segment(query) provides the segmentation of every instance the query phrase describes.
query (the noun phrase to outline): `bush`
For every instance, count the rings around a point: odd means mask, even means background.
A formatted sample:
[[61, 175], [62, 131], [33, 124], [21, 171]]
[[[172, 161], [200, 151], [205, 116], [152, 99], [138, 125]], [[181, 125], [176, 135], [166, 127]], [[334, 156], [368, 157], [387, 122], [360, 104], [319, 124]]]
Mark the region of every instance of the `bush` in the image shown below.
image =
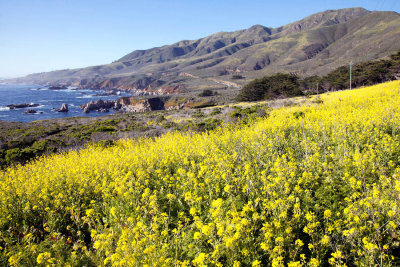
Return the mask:
[[214, 108], [210, 113], [209, 115], [212, 116], [214, 116], [222, 113], [221, 108]]
[[116, 144], [115, 140], [107, 139], [106, 140], [102, 140], [96, 143], [97, 146], [100, 147], [106, 148], [109, 147], [115, 146]]
[[248, 121], [257, 117], [261, 117], [266, 118], [269, 116], [269, 110], [264, 107], [259, 105], [243, 108], [237, 107], [235, 107], [235, 110], [229, 114], [230, 117], [237, 120], [237, 119], [241, 119], [243, 121]]
[[298, 78], [296, 76], [289, 74], [277, 73], [277, 74], [259, 79], [257, 79], [249, 83], [242, 88], [236, 100], [243, 101], [256, 101], [268, 99], [273, 99], [281, 97], [291, 97], [301, 95], [304, 93], [300, 90], [300, 86]]
[[210, 131], [215, 129], [220, 126], [221, 126], [222, 122], [222, 120], [218, 119], [210, 118], [204, 121], [194, 122], [192, 122], [188, 123], [184, 128], [184, 129], [193, 131], [198, 132]]
[[211, 90], [207, 89], [203, 90], [199, 95], [201, 97], [207, 97], [215, 95], [213, 94], [215, 93]]
[[244, 79], [245, 77], [241, 75], [237, 74], [233, 75], [232, 75], [231, 79]]
[[192, 114], [192, 117], [195, 118], [201, 118], [205, 116], [203, 112], [199, 109], [197, 110], [196, 111], [196, 112]]
[[[266, 99], [273, 99], [279, 97], [291, 97], [306, 94], [308, 95], [317, 93], [317, 83], [319, 93], [330, 91], [349, 89], [349, 66], [345, 65], [334, 70], [323, 77], [315, 76], [311, 76], [300, 80], [294, 75], [278, 73], [273, 75], [254, 80], [244, 86], [237, 97], [237, 101], [258, 101]], [[397, 76], [400, 71], [400, 51], [396, 54], [391, 56], [390, 59], [364, 62], [353, 65], [352, 74], [352, 88], [372, 85], [397, 79]]]

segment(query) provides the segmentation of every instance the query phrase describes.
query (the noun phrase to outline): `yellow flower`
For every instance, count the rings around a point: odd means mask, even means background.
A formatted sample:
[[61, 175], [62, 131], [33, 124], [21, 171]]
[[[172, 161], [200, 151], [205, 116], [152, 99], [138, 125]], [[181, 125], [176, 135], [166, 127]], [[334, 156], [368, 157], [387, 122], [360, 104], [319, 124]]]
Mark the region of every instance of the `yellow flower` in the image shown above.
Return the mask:
[[203, 265], [205, 260], [206, 260], [207, 256], [205, 253], [200, 253], [193, 261], [194, 264], [197, 265]]
[[328, 219], [329, 218], [331, 218], [332, 214], [331, 210], [327, 209], [324, 211], [324, 217]]
[[319, 260], [315, 258], [311, 258], [310, 261], [310, 266], [312, 267], [316, 267], [320, 266], [320, 264]]
[[290, 262], [288, 263], [288, 267], [299, 267], [303, 266], [300, 261], [295, 261], [297, 262]]
[[301, 241], [303, 240], [298, 239], [295, 241], [295, 245], [299, 247], [301, 247], [305, 244]]
[[192, 209], [191, 207], [189, 212], [191, 215], [195, 215], [196, 213], [196, 208], [192, 207]]
[[341, 251], [338, 250], [336, 251], [335, 252], [331, 254], [335, 259], [338, 259], [342, 257], [342, 255]]
[[94, 213], [94, 209], [89, 209], [87, 210], [86, 211], [86, 216], [88, 217], [92, 217]]
[[111, 207], [110, 212], [110, 214], [114, 217], [116, 217], [116, 211], [117, 211], [115, 207]]
[[45, 253], [41, 253], [37, 256], [37, 260], [36, 260], [38, 264], [41, 264], [48, 260], [51, 256], [51, 254], [47, 252], [43, 252]]
[[326, 245], [328, 245], [330, 241], [330, 237], [326, 235], [324, 235], [321, 240], [321, 244]]
[[194, 235], [193, 239], [194, 238], [196, 240], [201, 238], [201, 234], [199, 232], [195, 232]]

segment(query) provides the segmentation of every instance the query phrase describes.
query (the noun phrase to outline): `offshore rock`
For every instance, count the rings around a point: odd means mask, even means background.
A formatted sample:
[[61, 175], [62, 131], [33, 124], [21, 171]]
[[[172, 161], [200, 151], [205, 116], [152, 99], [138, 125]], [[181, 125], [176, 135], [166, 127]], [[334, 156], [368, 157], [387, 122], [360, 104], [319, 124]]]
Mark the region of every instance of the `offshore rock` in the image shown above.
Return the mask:
[[35, 114], [38, 112], [32, 109], [27, 109], [29, 110], [24, 111], [24, 114]]
[[54, 85], [47, 88], [50, 90], [64, 90], [68, 89], [67, 86], [63, 85]]
[[22, 108], [33, 107], [37, 107], [40, 105], [38, 104], [33, 104], [24, 103], [20, 104], [15, 104], [7, 105], [7, 107], [9, 107], [11, 109]]
[[67, 104], [63, 103], [60, 108], [60, 109], [57, 110], [57, 112], [68, 112], [69, 111], [68, 106]]

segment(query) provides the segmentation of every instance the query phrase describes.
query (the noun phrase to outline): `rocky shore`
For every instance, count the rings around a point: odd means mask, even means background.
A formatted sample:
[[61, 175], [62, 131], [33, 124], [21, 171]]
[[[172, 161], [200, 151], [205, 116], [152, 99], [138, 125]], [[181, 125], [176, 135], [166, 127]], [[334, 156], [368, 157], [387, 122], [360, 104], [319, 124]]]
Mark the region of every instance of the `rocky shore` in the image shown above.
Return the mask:
[[104, 101], [104, 100], [91, 101], [88, 103], [81, 105], [80, 107], [84, 113], [88, 113], [92, 111], [101, 112], [107, 112], [111, 109], [117, 110], [123, 112], [143, 112], [155, 110], [164, 110], [164, 102], [159, 98], [151, 98], [140, 100], [138, 100], [132, 97], [123, 97], [116, 100], [108, 100]]

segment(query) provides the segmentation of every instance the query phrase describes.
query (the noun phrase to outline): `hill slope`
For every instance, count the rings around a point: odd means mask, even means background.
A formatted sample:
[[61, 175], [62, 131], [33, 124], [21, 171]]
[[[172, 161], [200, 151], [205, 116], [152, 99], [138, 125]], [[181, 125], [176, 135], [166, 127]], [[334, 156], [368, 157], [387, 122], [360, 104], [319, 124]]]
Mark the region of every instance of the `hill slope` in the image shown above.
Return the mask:
[[[159, 92], [182, 92], [208, 88], [237, 87], [251, 79], [279, 71], [295, 72], [301, 75], [324, 74], [350, 61], [357, 62], [380, 58], [391, 54], [400, 49], [400, 15], [394, 12], [371, 12], [361, 8], [350, 8], [338, 10], [330, 10], [312, 15], [302, 20], [277, 28], [270, 28], [259, 25], [254, 25], [248, 29], [231, 32], [221, 32], [196, 40], [186, 40], [170, 45], [144, 50], [135, 51], [110, 64], [78, 69], [56, 71], [31, 75], [12, 81], [45, 84], [66, 84], [89, 88], [105, 88], [138, 89], [152, 91], [159, 88], [164, 89]], [[247, 79], [232, 80], [232, 75], [239, 73]]]

